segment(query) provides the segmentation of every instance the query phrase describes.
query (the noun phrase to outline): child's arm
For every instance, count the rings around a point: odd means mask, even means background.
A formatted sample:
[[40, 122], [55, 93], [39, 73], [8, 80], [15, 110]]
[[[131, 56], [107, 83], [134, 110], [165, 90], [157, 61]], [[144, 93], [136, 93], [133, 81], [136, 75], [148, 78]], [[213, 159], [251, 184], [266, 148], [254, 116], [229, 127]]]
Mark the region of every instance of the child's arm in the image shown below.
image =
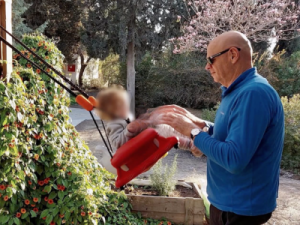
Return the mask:
[[107, 131], [110, 142], [113, 148], [118, 149], [133, 137], [135, 136], [135, 134], [128, 131], [127, 126], [127, 124], [125, 120], [118, 120], [110, 122], [107, 125]]

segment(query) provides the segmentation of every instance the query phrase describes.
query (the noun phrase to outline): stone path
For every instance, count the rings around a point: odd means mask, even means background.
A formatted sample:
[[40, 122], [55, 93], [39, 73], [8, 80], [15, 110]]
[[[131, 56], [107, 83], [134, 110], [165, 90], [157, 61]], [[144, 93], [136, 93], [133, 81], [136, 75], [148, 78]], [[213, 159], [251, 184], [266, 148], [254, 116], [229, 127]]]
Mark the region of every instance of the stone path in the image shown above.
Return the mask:
[[[278, 202], [278, 206], [271, 219], [267, 224], [270, 225], [300, 225], [300, 181], [280, 176], [280, 185]], [[177, 179], [179, 180], [192, 181], [200, 184], [205, 190], [206, 182], [206, 161], [205, 156], [199, 159], [192, 156], [189, 152], [174, 149], [169, 152], [168, 156], [164, 159], [164, 163], [171, 164], [173, 161], [175, 154], [178, 154], [178, 162]], [[104, 148], [104, 145], [101, 140], [93, 123], [90, 119], [88, 113], [81, 112], [80, 109], [72, 110], [73, 111], [70, 115], [76, 128], [80, 133], [82, 139], [86, 141], [95, 156], [99, 155], [96, 150], [96, 148]], [[142, 175], [148, 177], [151, 171]]]

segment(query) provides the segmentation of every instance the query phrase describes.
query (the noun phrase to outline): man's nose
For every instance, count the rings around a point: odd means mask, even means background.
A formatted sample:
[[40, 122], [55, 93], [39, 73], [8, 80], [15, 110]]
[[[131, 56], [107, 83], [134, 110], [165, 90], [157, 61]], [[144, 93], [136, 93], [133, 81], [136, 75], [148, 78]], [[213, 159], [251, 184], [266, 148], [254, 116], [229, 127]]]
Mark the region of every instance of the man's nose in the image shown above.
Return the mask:
[[206, 67], [205, 65], [205, 69], [209, 71], [211, 69], [211, 65], [207, 62]]

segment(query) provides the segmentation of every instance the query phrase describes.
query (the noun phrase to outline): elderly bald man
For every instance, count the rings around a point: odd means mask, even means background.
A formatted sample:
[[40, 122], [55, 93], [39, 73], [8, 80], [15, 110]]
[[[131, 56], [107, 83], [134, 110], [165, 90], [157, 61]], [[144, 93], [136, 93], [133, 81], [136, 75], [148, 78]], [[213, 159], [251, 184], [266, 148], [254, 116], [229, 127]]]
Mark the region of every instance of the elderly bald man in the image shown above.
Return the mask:
[[152, 114], [159, 113], [165, 114], [156, 122], [170, 125], [183, 134], [192, 138], [195, 144], [207, 157], [207, 188], [208, 198], [211, 202], [210, 215], [211, 225], [256, 225], [266, 223], [270, 218], [272, 213], [276, 207], [276, 200], [278, 193], [280, 164], [283, 147], [284, 135], [284, 114], [282, 105], [279, 97], [275, 90], [271, 87], [267, 80], [258, 74], [252, 63], [252, 48], [248, 39], [241, 33], [232, 31], [223, 34], [211, 41], [207, 50], [207, 63], [206, 68], [211, 74], [215, 82], [222, 84], [222, 100], [215, 119], [214, 123], [206, 122], [196, 117], [182, 108], [175, 106], [160, 107]]

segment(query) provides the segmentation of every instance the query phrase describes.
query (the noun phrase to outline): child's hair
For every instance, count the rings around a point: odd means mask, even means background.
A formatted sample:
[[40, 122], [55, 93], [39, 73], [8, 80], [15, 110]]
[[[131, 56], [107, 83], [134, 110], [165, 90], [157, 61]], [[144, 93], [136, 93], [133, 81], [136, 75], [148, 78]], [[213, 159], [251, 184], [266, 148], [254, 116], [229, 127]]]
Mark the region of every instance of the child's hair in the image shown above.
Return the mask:
[[123, 87], [119, 86], [112, 86], [112, 87], [101, 89], [97, 96], [97, 100], [98, 104], [97, 109], [99, 115], [101, 119], [109, 121], [115, 119], [117, 119], [115, 114], [115, 110], [117, 109], [119, 103], [129, 101], [128, 95], [126, 91]]

